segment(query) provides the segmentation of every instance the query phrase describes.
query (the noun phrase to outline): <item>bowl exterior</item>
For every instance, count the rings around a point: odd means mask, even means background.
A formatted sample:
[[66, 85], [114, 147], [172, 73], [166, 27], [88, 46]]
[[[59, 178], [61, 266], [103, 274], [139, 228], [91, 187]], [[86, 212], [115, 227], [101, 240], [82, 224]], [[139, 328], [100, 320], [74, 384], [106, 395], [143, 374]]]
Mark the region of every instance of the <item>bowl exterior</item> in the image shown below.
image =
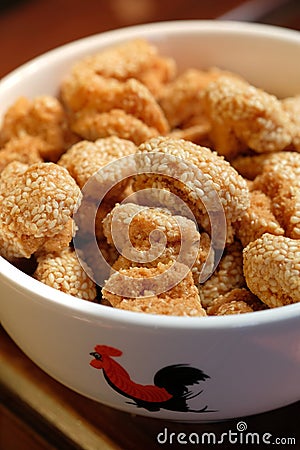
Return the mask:
[[[141, 314], [111, 310], [105, 306], [91, 305], [44, 286], [24, 274], [17, 275], [18, 271], [0, 258], [0, 320], [7, 331], [24, 352], [47, 373], [70, 388], [88, 397], [121, 410], [156, 418], [184, 421], [212, 421], [258, 413], [286, 405], [300, 399], [300, 304], [286, 307], [278, 311], [267, 311], [228, 318], [201, 318], [197, 320], [188, 318], [141, 317]], [[299, 34], [270, 27], [202, 21], [194, 22], [164, 23], [124, 29], [85, 39], [53, 51], [22, 67], [0, 82], [0, 116], [19, 95], [35, 96], [47, 93], [56, 94], [60, 81], [75, 60], [111, 45], [138, 37], [144, 37], [155, 43], [163, 53], [175, 57], [181, 68], [218, 66], [240, 73], [251, 82], [280, 96], [287, 96], [300, 93], [300, 39]], [[182, 382], [190, 392], [189, 399], [169, 401], [161, 386], [151, 389], [163, 373], [169, 373], [171, 378], [181, 368]], [[101, 363], [90, 364], [95, 358], [91, 352], [101, 353]], [[126, 381], [125, 385], [118, 384], [118, 377]]]
[[[165, 327], [155, 323], [145, 326], [133, 321], [120, 321], [113, 317], [87, 315], [76, 309], [65, 310], [49, 302], [38, 294], [21, 292], [5, 282], [1, 287], [3, 296], [1, 311], [4, 327], [19, 346], [37, 365], [54, 378], [70, 388], [88, 397], [115, 408], [135, 414], [171, 420], [190, 421], [213, 421], [253, 414], [273, 409], [293, 402], [300, 398], [299, 377], [299, 346], [300, 338], [299, 317], [293, 317], [270, 324], [253, 322], [247, 326], [240, 326], [239, 317], [235, 317], [230, 326], [193, 326], [189, 329], [189, 318], [186, 318], [186, 327]], [[137, 396], [143, 399], [150, 385], [154, 385], [156, 372], [167, 367], [179, 365], [200, 370], [204, 375], [197, 380], [191, 380], [188, 368], [183, 383], [194, 397], [186, 402], [186, 411], [180, 411], [183, 402], [175, 402], [171, 411], [166, 403], [136, 401], [124, 383], [119, 391], [108, 382], [125, 376], [119, 372], [125, 369], [127, 382], [136, 384], [140, 391]], [[111, 372], [90, 365], [94, 358], [90, 353], [102, 348], [102, 356], [113, 362]], [[170, 370], [170, 378], [177, 371]], [[105, 306], [98, 306], [102, 312]], [[128, 313], [130, 317], [138, 315]], [[193, 318], [191, 324], [195, 325]]]

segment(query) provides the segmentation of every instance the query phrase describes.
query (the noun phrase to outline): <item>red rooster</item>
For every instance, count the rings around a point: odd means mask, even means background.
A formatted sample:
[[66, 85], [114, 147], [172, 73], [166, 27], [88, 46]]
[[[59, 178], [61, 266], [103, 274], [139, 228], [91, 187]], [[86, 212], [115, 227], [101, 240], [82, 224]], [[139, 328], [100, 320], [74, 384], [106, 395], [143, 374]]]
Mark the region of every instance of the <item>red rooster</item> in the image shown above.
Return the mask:
[[184, 411], [197, 412], [213, 412], [208, 410], [206, 406], [198, 410], [190, 409], [188, 403], [189, 400], [199, 395], [203, 391], [193, 394], [187, 387], [193, 385], [210, 378], [203, 371], [185, 364], [178, 364], [165, 367], [159, 370], [154, 377], [154, 385], [144, 385], [136, 383], [131, 379], [127, 371], [117, 362], [111, 357], [117, 357], [122, 355], [121, 351], [115, 348], [104, 345], [97, 345], [94, 352], [89, 353], [95, 358], [89, 364], [96, 369], [102, 369], [105, 378], [108, 384], [116, 391], [122, 395], [132, 400], [135, 406], [151, 411], [158, 411], [162, 408], [168, 410], [186, 412]]

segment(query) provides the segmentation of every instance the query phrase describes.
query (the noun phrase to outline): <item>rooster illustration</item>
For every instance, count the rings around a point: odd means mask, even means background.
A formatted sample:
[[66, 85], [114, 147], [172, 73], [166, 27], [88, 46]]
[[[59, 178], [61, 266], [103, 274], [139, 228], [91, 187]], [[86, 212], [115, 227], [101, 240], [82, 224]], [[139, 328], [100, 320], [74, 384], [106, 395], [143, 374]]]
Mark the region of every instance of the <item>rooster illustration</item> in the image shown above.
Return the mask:
[[112, 347], [104, 345], [96, 345], [94, 351], [89, 354], [95, 358], [89, 364], [96, 369], [102, 369], [106, 381], [116, 392], [134, 401], [129, 403], [152, 412], [158, 411], [162, 408], [167, 410], [185, 412], [212, 412], [206, 405], [200, 409], [190, 409], [188, 403], [189, 400], [201, 394], [202, 390], [194, 394], [188, 387], [210, 378], [202, 370], [190, 366], [186, 364], [177, 364], [168, 366], [161, 369], [154, 375], [154, 385], [144, 385], [136, 383], [131, 379], [127, 371], [117, 362], [112, 358], [122, 356], [122, 351]]

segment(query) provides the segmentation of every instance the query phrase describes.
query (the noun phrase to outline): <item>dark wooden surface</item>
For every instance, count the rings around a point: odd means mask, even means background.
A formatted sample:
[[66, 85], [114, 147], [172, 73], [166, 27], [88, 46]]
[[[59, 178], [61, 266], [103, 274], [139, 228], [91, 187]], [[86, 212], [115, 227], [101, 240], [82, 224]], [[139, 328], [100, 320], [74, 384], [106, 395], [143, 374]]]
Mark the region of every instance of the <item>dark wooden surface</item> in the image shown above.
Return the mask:
[[[126, 414], [98, 404], [71, 391], [49, 377], [36, 366], [21, 352], [0, 327], [0, 450], [52, 450], [77, 449], [94, 450], [117, 449], [130, 450], [162, 448], [187, 448], [187, 445], [158, 445], [156, 437], [167, 426], [169, 433], [196, 433], [213, 432], [220, 436], [231, 429], [235, 431], [238, 419], [214, 424], [189, 424], [169, 423]], [[191, 0], [61, 0], [0, 0], [0, 78], [24, 62], [50, 49], [79, 38], [111, 29], [141, 23], [180, 19], [212, 19], [221, 16], [227, 19], [252, 20], [300, 29], [300, 0], [252, 0], [245, 3], [241, 0], [211, 1]], [[262, 434], [267, 432], [276, 437], [294, 437], [298, 443], [288, 447], [300, 449], [300, 434], [299, 430], [300, 402], [275, 411], [244, 419], [250, 431]], [[243, 448], [243, 445], [222, 444], [220, 448]], [[288, 448], [276, 444], [275, 448]], [[245, 448], [256, 448], [252, 445]]]

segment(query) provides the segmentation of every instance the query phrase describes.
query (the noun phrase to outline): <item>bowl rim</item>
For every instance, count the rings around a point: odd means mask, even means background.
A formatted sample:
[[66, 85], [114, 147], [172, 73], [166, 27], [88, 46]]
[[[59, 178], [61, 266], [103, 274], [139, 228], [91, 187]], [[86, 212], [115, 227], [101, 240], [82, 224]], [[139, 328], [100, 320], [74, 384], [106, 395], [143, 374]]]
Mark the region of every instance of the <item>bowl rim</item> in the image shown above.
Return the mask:
[[47, 285], [39, 281], [28, 275], [0, 256], [0, 288], [2, 278], [7, 286], [9, 285], [19, 292], [24, 292], [31, 301], [40, 302], [48, 302], [44, 304], [47, 308], [54, 309], [64, 315], [69, 315], [86, 320], [90, 322], [99, 322], [108, 321], [122, 325], [131, 325], [149, 328], [164, 329], [187, 329], [191, 331], [202, 329], [215, 329], [221, 330], [235, 328], [259, 326], [264, 326], [282, 322], [286, 320], [291, 320], [300, 319], [300, 303], [293, 304], [271, 309], [241, 314], [222, 316], [188, 317], [159, 315], [122, 310], [97, 303], [88, 301], [72, 296]]
[[97, 45], [100, 38], [103, 44], [113, 45], [115, 41], [130, 39], [138, 33], [140, 37], [152, 35], [155, 37], [160, 30], [166, 33], [204, 33], [211, 32], [218, 34], [228, 33], [249, 35], [259, 37], [267, 37], [272, 39], [281, 41], [285, 40], [290, 41], [300, 41], [300, 31], [273, 25], [243, 21], [227, 20], [208, 20], [204, 19], [194, 20], [184, 20], [165, 21], [153, 22], [114, 29], [86, 36], [53, 48], [33, 58], [14, 69], [0, 79], [0, 89], [18, 80], [19, 76], [25, 72], [35, 71], [38, 65], [45, 63], [48, 59], [64, 57], [66, 52], [73, 53], [78, 53], [78, 48], [87, 49]]
[[[209, 329], [226, 329], [269, 325], [287, 320], [300, 319], [300, 303], [293, 304], [282, 307], [239, 315], [196, 317], [188, 317], [157, 315], [130, 311], [125, 311], [77, 298], [46, 285], [28, 275], [0, 256], [0, 276], [6, 284], [11, 286], [19, 292], [25, 291], [27, 295], [36, 301], [47, 302], [47, 306], [54, 308], [64, 314], [78, 316], [90, 321], [102, 321], [107, 320], [125, 325], [132, 325], [144, 327], [166, 329], [186, 329], [190, 330]], [[300, 35], [298, 31], [271, 25], [234, 21], [202, 20], [178, 20], [174, 21], [164, 21], [131, 26], [108, 31], [81, 38], [48, 51], [30, 60], [3, 77], [0, 81], [0, 92], [18, 82], [23, 74], [34, 72], [44, 65], [58, 58], [64, 59], [66, 53], [75, 55], [79, 50], [87, 50], [98, 45], [112, 45], [117, 41], [150, 35], [154, 36], [160, 31], [167, 34], [178, 33], [208, 33], [221, 34], [226, 33], [251, 35], [257, 37], [265, 37], [281, 41], [285, 40], [300, 44]]]

